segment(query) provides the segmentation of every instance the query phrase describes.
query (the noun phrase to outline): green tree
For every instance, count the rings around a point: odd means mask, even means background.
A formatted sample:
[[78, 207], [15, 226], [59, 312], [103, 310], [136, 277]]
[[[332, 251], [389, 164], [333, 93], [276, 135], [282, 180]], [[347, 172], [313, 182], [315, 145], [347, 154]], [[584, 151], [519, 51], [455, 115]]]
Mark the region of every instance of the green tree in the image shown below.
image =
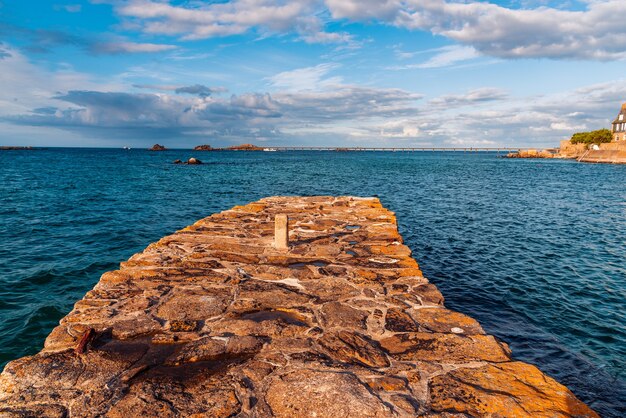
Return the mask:
[[585, 144], [594, 144], [607, 143], [612, 141], [612, 134], [610, 130], [606, 129], [594, 130], [596, 131], [576, 133], [572, 136], [571, 141], [572, 144], [584, 143]]

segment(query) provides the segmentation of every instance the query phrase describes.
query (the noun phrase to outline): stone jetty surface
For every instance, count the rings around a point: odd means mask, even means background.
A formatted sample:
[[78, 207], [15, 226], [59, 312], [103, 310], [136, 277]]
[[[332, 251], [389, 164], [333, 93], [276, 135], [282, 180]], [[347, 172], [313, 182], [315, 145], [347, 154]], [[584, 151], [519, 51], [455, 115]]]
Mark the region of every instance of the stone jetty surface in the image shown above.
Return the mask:
[[[423, 275], [397, 230], [396, 217], [375, 198], [333, 197], [273, 197], [210, 216], [151, 245], [122, 264], [119, 270], [107, 272], [50, 334], [41, 353], [10, 362], [0, 376], [0, 417], [234, 417], [390, 417], [401, 416], [446, 417], [484, 416], [495, 417], [594, 417], [598, 416], [567, 389], [534, 366], [513, 360], [506, 344], [485, 333], [476, 320], [443, 307], [443, 296]], [[284, 217], [275, 229], [275, 215], [288, 215], [289, 241], [287, 250], [276, 248], [275, 233], [283, 229]]]

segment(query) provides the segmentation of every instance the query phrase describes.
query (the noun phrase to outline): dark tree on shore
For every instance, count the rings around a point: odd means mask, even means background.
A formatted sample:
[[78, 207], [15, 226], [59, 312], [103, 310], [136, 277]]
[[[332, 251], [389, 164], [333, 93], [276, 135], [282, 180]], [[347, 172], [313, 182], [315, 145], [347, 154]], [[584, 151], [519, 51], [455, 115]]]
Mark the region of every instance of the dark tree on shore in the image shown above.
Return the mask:
[[611, 132], [607, 129], [602, 129], [589, 132], [576, 133], [572, 136], [571, 141], [572, 144], [584, 143], [585, 144], [593, 144], [608, 143], [612, 141], [612, 136]]

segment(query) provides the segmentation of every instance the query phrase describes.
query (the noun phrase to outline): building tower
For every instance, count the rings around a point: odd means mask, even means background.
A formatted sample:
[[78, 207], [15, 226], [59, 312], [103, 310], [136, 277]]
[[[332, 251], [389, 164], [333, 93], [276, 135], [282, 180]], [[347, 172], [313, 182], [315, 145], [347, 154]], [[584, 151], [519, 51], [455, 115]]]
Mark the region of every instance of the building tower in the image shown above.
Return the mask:
[[613, 141], [626, 141], [626, 102], [622, 106], [617, 118], [613, 121], [612, 125]]

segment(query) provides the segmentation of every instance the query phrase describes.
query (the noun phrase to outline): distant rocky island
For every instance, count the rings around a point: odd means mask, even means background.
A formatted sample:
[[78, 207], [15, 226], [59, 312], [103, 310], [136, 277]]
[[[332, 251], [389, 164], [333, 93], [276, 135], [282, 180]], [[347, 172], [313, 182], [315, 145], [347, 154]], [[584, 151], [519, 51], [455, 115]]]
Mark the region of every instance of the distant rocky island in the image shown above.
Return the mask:
[[[256, 145], [247, 143], [248, 144], [243, 144], [227, 147], [218, 148], [214, 148], [210, 145], [206, 144], [198, 145], [193, 148], [194, 151], [262, 151], [265, 149]], [[148, 150], [153, 151], [164, 151], [169, 150], [164, 146], [159, 144], [155, 144]]]
[[31, 146], [0, 146], [0, 150], [32, 150], [35, 149]]
[[231, 147], [214, 148], [209, 145], [199, 145], [193, 148], [198, 151], [262, 151], [264, 148], [257, 146], [253, 144], [239, 144], [241, 145], [229, 146]]
[[226, 150], [247, 151], [262, 151], [263, 149], [264, 148], [251, 144], [240, 144], [242, 145], [233, 146], [226, 148]]

